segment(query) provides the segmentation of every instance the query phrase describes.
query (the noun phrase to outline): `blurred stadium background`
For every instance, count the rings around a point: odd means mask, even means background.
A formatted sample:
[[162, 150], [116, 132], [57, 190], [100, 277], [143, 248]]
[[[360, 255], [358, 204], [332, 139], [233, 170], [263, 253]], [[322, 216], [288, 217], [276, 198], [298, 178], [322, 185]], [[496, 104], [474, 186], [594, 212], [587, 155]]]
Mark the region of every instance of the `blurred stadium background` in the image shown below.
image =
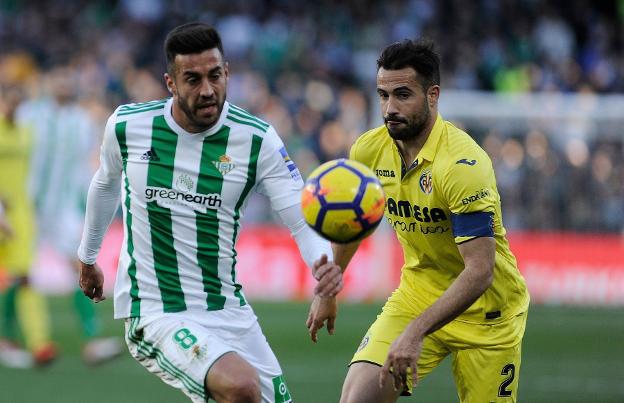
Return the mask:
[[[221, 33], [232, 74], [227, 98], [274, 124], [286, 143], [290, 154], [304, 175], [325, 160], [345, 156], [352, 141], [366, 129], [382, 124], [375, 94], [375, 61], [382, 48], [393, 41], [425, 35], [435, 40], [442, 59], [441, 115], [471, 133], [493, 158], [503, 205], [504, 223], [533, 298], [525, 340], [519, 399], [525, 402], [624, 402], [624, 131], [624, 1], [456, 0], [318, 1], [312, 2], [232, 0], [203, 2], [191, 0], [49, 1], [0, 0], [0, 88], [17, 85], [27, 88], [29, 100], [46, 96], [60, 70], [72, 84], [73, 94], [101, 133], [107, 115], [119, 104], [165, 98], [163, 42], [167, 30], [191, 19], [212, 23]], [[384, 225], [363, 245], [349, 271], [335, 337], [323, 337], [318, 345], [308, 344], [304, 323], [311, 283], [289, 235], [277, 225], [266, 201], [258, 196], [249, 205], [240, 242], [239, 276], [283, 367], [296, 402], [337, 402], [348, 359], [389, 292], [396, 285], [402, 257], [389, 227]], [[0, 367], [0, 402], [184, 402], [186, 397], [162, 384], [127, 356], [99, 368], [85, 368], [81, 362], [66, 295], [75, 279], [60, 256], [42, 246], [32, 280], [50, 295], [54, 331], [63, 355], [51, 367], [40, 370], [11, 370]], [[448, 362], [422, 384], [412, 402], [457, 402]], [[107, 285], [112, 286], [121, 231], [115, 222], [100, 260], [107, 271]], [[121, 323], [112, 321], [111, 302], [106, 301], [102, 313], [108, 335], [121, 334]]]

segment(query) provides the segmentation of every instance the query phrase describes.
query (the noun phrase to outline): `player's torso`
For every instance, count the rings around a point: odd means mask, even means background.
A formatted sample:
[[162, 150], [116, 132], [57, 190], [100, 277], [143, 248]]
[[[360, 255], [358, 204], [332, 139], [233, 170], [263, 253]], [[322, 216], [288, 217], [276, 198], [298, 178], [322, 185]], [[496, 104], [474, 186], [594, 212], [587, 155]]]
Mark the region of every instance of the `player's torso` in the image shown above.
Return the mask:
[[75, 211], [77, 215], [82, 215], [83, 206], [93, 166], [92, 162], [94, 145], [97, 141], [93, 123], [87, 110], [76, 104], [59, 105], [51, 100], [44, 99], [27, 103], [19, 110], [19, 119], [23, 124], [32, 128], [34, 134], [31, 161], [30, 186], [40, 219], [53, 221], [66, 210]]
[[461, 257], [453, 240], [451, 224], [451, 214], [448, 204], [444, 201], [436, 179], [436, 162], [422, 160], [405, 171], [401, 156], [395, 144], [389, 139], [379, 138], [371, 148], [378, 150], [370, 162], [370, 166], [377, 175], [386, 193], [386, 205], [385, 218], [396, 234], [398, 239], [404, 247], [405, 267], [412, 267], [449, 270], [457, 273], [462, 268]]
[[[491, 287], [473, 306], [459, 317], [466, 321], [486, 322], [485, 314], [505, 308], [505, 313], [522, 311], [528, 302], [525, 284], [517, 269], [515, 259], [509, 249], [501, 219], [500, 200], [493, 177], [483, 179], [483, 186], [461, 195], [454, 194], [455, 190], [447, 184], [449, 167], [459, 164], [466, 164], [467, 169], [477, 162], [465, 157], [471, 152], [463, 153], [449, 146], [448, 130], [443, 130], [438, 141], [435, 158], [427, 159], [419, 155], [410, 167], [405, 168], [400, 155], [399, 150], [383, 127], [358, 147], [367, 150], [360, 153], [363, 162], [374, 170], [386, 193], [387, 202], [385, 214], [388, 224], [393, 228], [404, 250], [404, 260], [402, 284], [412, 292], [417, 305], [426, 308], [441, 296], [464, 268], [464, 263], [458, 248], [451, 220], [453, 203], [468, 207], [486, 197], [495, 201], [493, 207], [493, 227], [496, 244], [495, 280]], [[479, 147], [471, 142], [467, 147]], [[500, 320], [501, 316], [495, 316], [494, 320]]]
[[236, 252], [234, 246], [239, 233], [241, 216], [250, 193], [256, 185], [259, 156], [263, 139], [258, 130], [247, 125], [226, 121], [211, 133], [193, 134], [180, 132], [161, 104], [159, 109], [131, 111], [118, 110], [115, 130], [119, 143], [124, 169], [122, 176], [122, 202], [126, 227], [126, 237], [119, 268], [128, 272], [130, 279], [119, 275], [116, 290], [116, 317], [128, 316], [125, 305], [128, 299], [141, 300], [140, 311], [133, 306], [131, 316], [153, 312], [172, 312], [190, 309], [217, 310], [227, 305], [242, 306], [245, 302], [235, 275]]
[[225, 126], [218, 132], [207, 137], [195, 136], [180, 136], [170, 129], [161, 115], [150, 119], [143, 119], [127, 122], [127, 148], [126, 171], [132, 201], [142, 207], [152, 206], [169, 210], [172, 216], [191, 219], [188, 224], [194, 226], [195, 217], [219, 211], [224, 225], [233, 225], [234, 214], [244, 188], [248, 185], [250, 156], [259, 150], [252, 150], [252, 139], [237, 129]]
[[9, 124], [0, 118], [0, 197], [10, 204], [17, 203], [22, 203], [27, 197], [27, 184], [29, 168], [29, 162], [31, 150], [31, 136], [29, 131], [23, 127], [17, 127]]

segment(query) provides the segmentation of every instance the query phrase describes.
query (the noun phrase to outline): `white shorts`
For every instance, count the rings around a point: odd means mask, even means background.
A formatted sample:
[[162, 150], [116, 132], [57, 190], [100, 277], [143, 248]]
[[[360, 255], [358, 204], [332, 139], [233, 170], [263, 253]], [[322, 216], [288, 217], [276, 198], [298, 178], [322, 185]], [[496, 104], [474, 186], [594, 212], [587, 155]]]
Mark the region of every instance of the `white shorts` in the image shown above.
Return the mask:
[[236, 352], [256, 369], [259, 375], [263, 402], [284, 403], [292, 401], [278, 362], [259, 326], [253, 310], [246, 306], [239, 309], [226, 309], [218, 311], [168, 313], [155, 318], [129, 318], [125, 320], [125, 338], [131, 355], [149, 371], [155, 374], [166, 383], [183, 391], [194, 403], [207, 402], [209, 396], [206, 392], [204, 385], [206, 375], [212, 366], [220, 357], [229, 352]]

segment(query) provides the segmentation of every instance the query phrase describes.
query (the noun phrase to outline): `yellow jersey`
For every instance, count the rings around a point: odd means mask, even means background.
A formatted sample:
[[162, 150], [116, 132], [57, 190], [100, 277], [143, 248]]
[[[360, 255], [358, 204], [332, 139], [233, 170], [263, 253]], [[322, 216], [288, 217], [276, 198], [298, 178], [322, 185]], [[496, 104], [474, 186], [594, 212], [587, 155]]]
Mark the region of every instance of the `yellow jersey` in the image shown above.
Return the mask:
[[493, 284], [473, 304], [455, 319], [461, 321], [480, 324], [501, 322], [527, 310], [530, 297], [506, 238], [501, 215], [501, 205], [492, 164], [487, 154], [469, 135], [444, 120], [438, 114], [434, 127], [415, 160], [408, 166], [404, 164], [396, 144], [384, 126], [373, 129], [360, 136], [351, 148], [350, 158], [368, 166], [376, 173], [386, 193], [387, 201], [385, 212], [386, 219], [395, 231], [404, 253], [400, 288], [410, 296], [413, 308], [422, 311], [431, 305], [443, 294], [465, 267], [457, 245], [480, 236], [492, 236], [497, 241]]
[[0, 265], [8, 269], [14, 274], [22, 275], [27, 274], [33, 259], [34, 245], [34, 209], [28, 191], [28, 187], [30, 156], [32, 140], [30, 131], [23, 127], [15, 127], [0, 116], [0, 198], [5, 206], [6, 217], [14, 232], [13, 238], [7, 239], [0, 239]]

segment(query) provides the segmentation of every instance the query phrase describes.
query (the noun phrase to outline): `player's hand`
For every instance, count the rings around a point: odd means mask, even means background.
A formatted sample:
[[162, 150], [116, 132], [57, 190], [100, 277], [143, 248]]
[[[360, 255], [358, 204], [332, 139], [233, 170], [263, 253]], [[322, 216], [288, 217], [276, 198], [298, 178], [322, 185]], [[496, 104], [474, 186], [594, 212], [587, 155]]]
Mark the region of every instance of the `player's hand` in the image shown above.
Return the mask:
[[338, 265], [333, 262], [329, 262], [327, 255], [322, 255], [320, 259], [314, 262], [314, 265], [312, 271], [314, 277], [318, 282], [314, 290], [315, 295], [318, 295], [322, 297], [332, 297], [337, 295], [343, 288], [343, 275], [342, 270]]
[[333, 335], [335, 328], [335, 321], [338, 309], [336, 299], [335, 297], [321, 297], [317, 294], [313, 300], [306, 323], [306, 325], [310, 333], [311, 340], [316, 343], [318, 339], [317, 336], [317, 332], [325, 326], [325, 322], [327, 322], [327, 332], [331, 335]]
[[97, 303], [106, 299], [103, 295], [103, 287], [104, 279], [102, 271], [97, 264], [86, 264], [80, 261], [79, 280], [79, 285], [85, 295]]
[[380, 387], [383, 387], [391, 376], [393, 385], [395, 391], [401, 391], [408, 388], [408, 375], [411, 375], [413, 386], [417, 385], [417, 364], [422, 348], [423, 340], [423, 336], [413, 334], [408, 327], [391, 345], [387, 358], [381, 370], [379, 381]]

